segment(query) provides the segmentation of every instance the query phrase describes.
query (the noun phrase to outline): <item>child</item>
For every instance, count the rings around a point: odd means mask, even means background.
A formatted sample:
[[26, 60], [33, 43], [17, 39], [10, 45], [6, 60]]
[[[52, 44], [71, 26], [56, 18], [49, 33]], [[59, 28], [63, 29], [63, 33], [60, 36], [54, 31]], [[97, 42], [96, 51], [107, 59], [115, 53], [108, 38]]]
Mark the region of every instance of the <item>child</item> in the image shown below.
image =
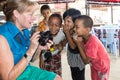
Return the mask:
[[75, 21], [75, 33], [76, 31], [78, 38], [77, 36], [76, 43], [79, 49], [80, 53], [81, 56], [85, 64], [90, 63], [91, 65], [91, 76], [92, 80], [108, 80], [109, 73], [110, 69], [110, 60], [107, 52], [103, 45], [97, 37], [91, 34], [90, 33], [91, 30], [93, 25], [93, 21], [89, 16], [83, 15], [81, 16], [79, 16]]
[[64, 29], [64, 33], [65, 33], [68, 43], [67, 54], [68, 63], [70, 66], [72, 78], [74, 80], [85, 80], [85, 66], [83, 62], [79, 53], [79, 48], [78, 50], [77, 46], [73, 40], [72, 36], [74, 32], [73, 30], [74, 26], [73, 20], [77, 17], [81, 15], [80, 11], [79, 11], [75, 9], [67, 9], [69, 10], [65, 11], [63, 15], [64, 23], [65, 24], [63, 28]]
[[[45, 66], [44, 66], [46, 70], [55, 72], [56, 73], [60, 75], [61, 75], [61, 54], [60, 53], [63, 48], [65, 45], [66, 39], [65, 41], [65, 36], [62, 30], [60, 29], [62, 25], [62, 19], [60, 15], [55, 13], [56, 14], [53, 14], [50, 16], [48, 21], [49, 29], [53, 37], [54, 47], [53, 45], [54, 51], [52, 51], [52, 59], [49, 61], [45, 61]], [[43, 52], [42, 54], [44, 54]], [[41, 62], [39, 63], [41, 64]], [[41, 67], [41, 65], [39, 66]]]
[[41, 7], [41, 11], [40, 9], [42, 16], [43, 14], [44, 19], [39, 23], [37, 30], [40, 31], [44, 31], [48, 30], [48, 27], [47, 22], [49, 17], [51, 13], [50, 7], [48, 5], [44, 5]]

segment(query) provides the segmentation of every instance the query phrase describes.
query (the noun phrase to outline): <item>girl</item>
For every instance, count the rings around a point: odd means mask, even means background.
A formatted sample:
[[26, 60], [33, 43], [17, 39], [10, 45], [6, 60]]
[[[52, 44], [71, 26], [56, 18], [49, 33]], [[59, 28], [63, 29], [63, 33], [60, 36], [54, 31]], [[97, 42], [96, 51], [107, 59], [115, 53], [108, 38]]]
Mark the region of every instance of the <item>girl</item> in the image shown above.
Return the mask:
[[53, 71], [58, 74], [61, 75], [61, 53], [60, 53], [65, 45], [66, 42], [64, 33], [63, 32], [61, 29], [62, 23], [62, 19], [60, 15], [55, 13], [56, 14], [52, 14], [49, 18], [48, 23], [49, 29], [53, 37], [53, 41], [54, 43], [52, 48], [54, 48], [54, 51], [51, 52], [52, 54], [53, 55], [51, 60], [49, 61], [45, 61], [45, 69], [49, 71]]
[[73, 39], [74, 29], [74, 23], [73, 22], [75, 18], [81, 15], [80, 11], [79, 11], [75, 9], [68, 9], [68, 10], [64, 12], [63, 16], [64, 22], [64, 28], [63, 26], [64, 32], [65, 34], [68, 42], [67, 55], [68, 63], [70, 66], [72, 78], [74, 80], [85, 80], [85, 66], [83, 62], [79, 53], [80, 53], [78, 49], [76, 44], [75, 43]]
[[44, 18], [39, 24], [37, 30], [40, 31], [44, 31], [48, 30], [48, 27], [47, 22], [49, 17], [51, 13], [50, 7], [47, 5], [43, 5], [40, 10], [40, 11]]

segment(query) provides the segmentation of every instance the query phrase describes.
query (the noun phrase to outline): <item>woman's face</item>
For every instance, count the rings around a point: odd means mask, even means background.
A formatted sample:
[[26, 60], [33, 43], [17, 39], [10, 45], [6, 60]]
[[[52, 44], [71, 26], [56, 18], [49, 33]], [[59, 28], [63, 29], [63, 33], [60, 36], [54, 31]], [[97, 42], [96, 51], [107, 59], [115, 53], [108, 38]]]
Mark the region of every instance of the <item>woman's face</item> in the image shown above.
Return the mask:
[[31, 28], [33, 24], [33, 22], [35, 19], [34, 15], [33, 17], [34, 11], [33, 7], [28, 7], [28, 9], [22, 13], [17, 12], [16, 15], [16, 23], [17, 27], [18, 27], [22, 30], [27, 28]]
[[64, 21], [64, 24], [68, 26], [70, 30], [71, 29], [74, 27], [74, 24], [71, 17], [69, 16], [67, 16]]
[[59, 31], [61, 26], [60, 19], [56, 17], [52, 17], [48, 22], [49, 29], [53, 36], [57, 35], [57, 34]]

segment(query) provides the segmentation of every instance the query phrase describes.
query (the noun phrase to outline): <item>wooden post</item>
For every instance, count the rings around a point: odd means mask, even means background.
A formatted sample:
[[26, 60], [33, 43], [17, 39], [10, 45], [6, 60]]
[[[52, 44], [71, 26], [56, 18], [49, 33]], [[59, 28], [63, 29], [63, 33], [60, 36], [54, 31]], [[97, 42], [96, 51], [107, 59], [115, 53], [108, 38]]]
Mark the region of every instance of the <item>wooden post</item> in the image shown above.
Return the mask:
[[87, 0], [85, 0], [85, 3], [86, 15], [90, 15], [90, 7], [88, 3], [87, 4]]
[[68, 8], [68, 2], [66, 2], [66, 11]]
[[87, 9], [88, 11], [87, 4], [87, 0], [85, 0], [85, 3], [86, 15], [88, 14], [87, 11], [88, 13]]
[[113, 6], [111, 4], [111, 24], [113, 24]]

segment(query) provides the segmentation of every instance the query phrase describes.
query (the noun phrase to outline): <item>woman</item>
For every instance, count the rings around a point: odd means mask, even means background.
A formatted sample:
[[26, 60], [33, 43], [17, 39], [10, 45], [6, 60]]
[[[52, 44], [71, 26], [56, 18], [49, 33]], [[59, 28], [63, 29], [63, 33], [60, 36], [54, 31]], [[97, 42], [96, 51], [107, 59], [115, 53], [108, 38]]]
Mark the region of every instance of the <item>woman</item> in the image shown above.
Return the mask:
[[35, 19], [33, 15], [34, 11], [34, 5], [36, 4], [28, 0], [8, 0], [6, 4], [4, 5], [3, 10], [5, 14], [7, 22], [0, 27], [0, 80], [13, 80], [17, 79], [18, 80], [62, 80], [61, 78], [54, 73], [39, 69], [35, 67], [31, 66], [30, 65], [29, 63], [33, 55], [36, 51], [36, 49], [38, 53], [40, 50], [41, 49], [50, 49], [48, 48], [52, 45], [52, 41], [49, 41], [46, 46], [43, 46], [39, 45], [38, 41], [40, 37], [39, 32], [34, 33], [32, 37], [30, 39], [29, 36], [29, 32], [28, 27], [29, 29]]

